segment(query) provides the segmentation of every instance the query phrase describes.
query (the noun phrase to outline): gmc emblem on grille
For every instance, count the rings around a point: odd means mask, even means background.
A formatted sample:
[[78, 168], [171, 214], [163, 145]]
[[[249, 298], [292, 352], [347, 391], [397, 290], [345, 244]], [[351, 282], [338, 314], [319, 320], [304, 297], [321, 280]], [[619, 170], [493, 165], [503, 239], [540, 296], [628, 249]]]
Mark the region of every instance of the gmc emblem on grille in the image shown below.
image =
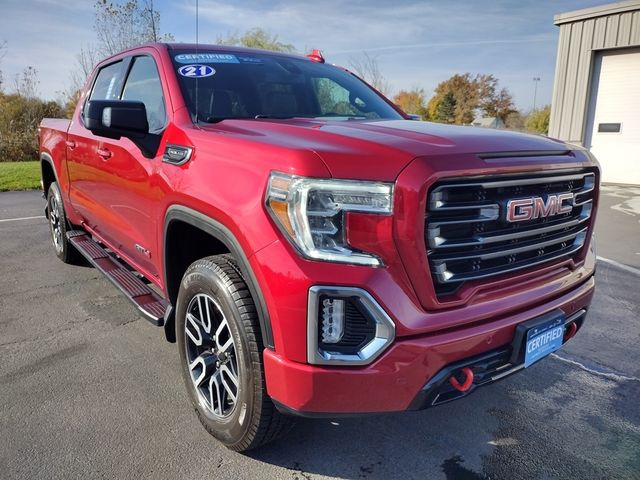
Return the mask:
[[574, 197], [574, 193], [564, 193], [555, 195], [548, 195], [546, 201], [541, 197], [534, 197], [512, 200], [508, 201], [507, 205], [506, 220], [509, 222], [519, 222], [533, 219], [549, 217], [561, 214], [570, 213], [573, 207]]

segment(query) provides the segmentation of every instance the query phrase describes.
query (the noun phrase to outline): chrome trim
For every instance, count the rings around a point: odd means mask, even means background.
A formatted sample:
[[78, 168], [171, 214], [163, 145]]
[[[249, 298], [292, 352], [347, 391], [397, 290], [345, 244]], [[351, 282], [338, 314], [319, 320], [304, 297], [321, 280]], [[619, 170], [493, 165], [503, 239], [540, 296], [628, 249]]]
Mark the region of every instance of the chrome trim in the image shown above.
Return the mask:
[[[573, 254], [583, 247], [586, 237], [586, 228], [578, 233], [571, 248], [567, 250], [563, 250], [542, 256], [537, 260], [527, 260], [527, 263], [513, 266], [507, 269], [502, 269], [495, 271], [490, 271], [487, 273], [481, 273], [474, 275], [470, 273], [456, 274], [446, 270], [446, 262], [452, 259], [443, 260], [438, 263], [434, 262], [434, 272], [439, 282], [444, 284], [454, 282], [474, 280], [480, 279], [511, 272], [538, 265], [562, 257]], [[563, 242], [559, 240], [551, 244], [551, 245]], [[537, 246], [526, 250], [530, 251], [540, 246]]]
[[[586, 235], [587, 227], [581, 230], [562, 237], [557, 238], [537, 243], [534, 245], [526, 245], [510, 249], [506, 249], [495, 252], [465, 254], [447, 258], [446, 261], [457, 261], [475, 259], [485, 260], [503, 257], [542, 248], [564, 242], [575, 238], [582, 234]], [[434, 263], [441, 261], [439, 260], [434, 260]]]
[[584, 175], [585, 182], [585, 186], [579, 191], [574, 193], [574, 207], [580, 206], [590, 202], [593, 200], [591, 198], [582, 202], [577, 202], [577, 196], [584, 195], [591, 192], [595, 189], [595, 174], [589, 173]]
[[490, 203], [480, 204], [476, 203], [472, 204], [465, 204], [449, 205], [443, 201], [438, 199], [435, 199], [430, 201], [430, 209], [439, 211], [444, 212], [458, 210], [482, 210], [494, 212], [499, 212], [499, 205], [496, 203]]
[[[395, 337], [395, 325], [389, 316], [373, 297], [366, 291], [360, 288], [354, 287], [328, 286], [313, 286], [309, 288], [307, 314], [307, 360], [310, 364], [323, 365], [357, 366], [370, 364], [392, 343]], [[318, 323], [319, 301], [321, 295], [342, 298], [350, 298], [357, 297], [361, 304], [371, 316], [376, 324], [375, 337], [355, 354], [346, 354], [326, 351], [318, 349]]]
[[[174, 144], [167, 144], [164, 151], [162, 159], [163, 163], [167, 163], [175, 166], [179, 166], [184, 164], [188, 162], [191, 158], [193, 153], [193, 148], [187, 146]], [[185, 156], [180, 160], [176, 161], [170, 157], [169, 153], [169, 149], [175, 149], [180, 150], [185, 152]]]
[[[437, 227], [432, 226], [444, 224], [442, 222], [433, 222], [429, 225], [428, 232], [428, 238], [430, 247], [435, 248], [456, 248], [468, 246], [482, 245], [515, 239], [523, 238], [556, 231], [561, 229], [574, 227], [588, 220], [591, 216], [591, 205], [586, 212], [582, 212], [579, 217], [573, 218], [569, 221], [546, 226], [541, 228], [535, 226], [526, 230], [507, 234], [470, 237], [469, 241], [451, 243], [445, 239], [439, 240], [439, 230], [436, 235]], [[452, 224], [463, 223], [471, 223], [478, 220], [469, 220], [464, 222], [460, 221], [456, 222], [452, 220]], [[592, 201], [591, 199], [581, 204], [583, 206]]]
[[564, 323], [565, 325], [567, 324], [575, 321], [586, 315], [587, 311], [585, 308], [583, 308], [579, 310], [573, 313], [573, 314], [566, 318]]

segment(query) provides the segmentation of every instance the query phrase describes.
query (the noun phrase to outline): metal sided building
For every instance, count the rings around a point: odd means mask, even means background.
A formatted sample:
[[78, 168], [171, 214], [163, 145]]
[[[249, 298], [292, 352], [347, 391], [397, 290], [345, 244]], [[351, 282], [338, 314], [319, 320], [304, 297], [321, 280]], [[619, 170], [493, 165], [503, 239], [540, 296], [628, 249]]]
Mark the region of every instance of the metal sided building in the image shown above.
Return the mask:
[[640, 185], [640, 0], [631, 0], [555, 15], [554, 22], [560, 29], [549, 135], [589, 148], [601, 162], [604, 182]]

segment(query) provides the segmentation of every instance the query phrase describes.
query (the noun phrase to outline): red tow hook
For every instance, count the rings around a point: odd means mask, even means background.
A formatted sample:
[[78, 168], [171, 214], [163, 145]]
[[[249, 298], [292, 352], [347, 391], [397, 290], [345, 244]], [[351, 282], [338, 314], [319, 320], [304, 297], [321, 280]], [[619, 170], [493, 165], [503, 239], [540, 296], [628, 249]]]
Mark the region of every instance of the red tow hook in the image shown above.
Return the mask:
[[469, 367], [465, 367], [460, 370], [465, 375], [465, 379], [462, 384], [458, 381], [455, 375], [452, 375], [449, 379], [450, 384], [457, 390], [461, 392], [467, 392], [471, 387], [474, 379], [474, 375], [472, 371]]
[[572, 338], [576, 333], [577, 331], [577, 325], [575, 322], [571, 322], [573, 323], [568, 324], [564, 335], [564, 339], [563, 339], [565, 342]]

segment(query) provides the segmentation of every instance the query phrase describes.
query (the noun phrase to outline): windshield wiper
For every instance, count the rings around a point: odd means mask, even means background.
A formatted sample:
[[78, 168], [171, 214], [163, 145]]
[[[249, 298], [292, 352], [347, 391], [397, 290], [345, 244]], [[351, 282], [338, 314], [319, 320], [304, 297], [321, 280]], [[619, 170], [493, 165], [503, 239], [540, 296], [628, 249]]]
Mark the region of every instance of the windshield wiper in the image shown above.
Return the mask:
[[312, 116], [294, 115], [277, 115], [259, 114], [252, 117], [207, 117], [204, 121], [211, 124], [220, 122], [226, 120], [241, 120], [264, 119], [281, 119], [304, 118], [316, 118]]
[[290, 119], [295, 117], [291, 115], [275, 115], [259, 114], [254, 117], [254, 119]]
[[215, 124], [213, 123], [218, 123], [225, 120], [229, 119], [229, 117], [207, 117], [205, 121], [206, 123]]
[[254, 117], [256, 119], [282, 119], [303, 118], [314, 118], [314, 116], [308, 115], [279, 115], [263, 114], [259, 114]]

